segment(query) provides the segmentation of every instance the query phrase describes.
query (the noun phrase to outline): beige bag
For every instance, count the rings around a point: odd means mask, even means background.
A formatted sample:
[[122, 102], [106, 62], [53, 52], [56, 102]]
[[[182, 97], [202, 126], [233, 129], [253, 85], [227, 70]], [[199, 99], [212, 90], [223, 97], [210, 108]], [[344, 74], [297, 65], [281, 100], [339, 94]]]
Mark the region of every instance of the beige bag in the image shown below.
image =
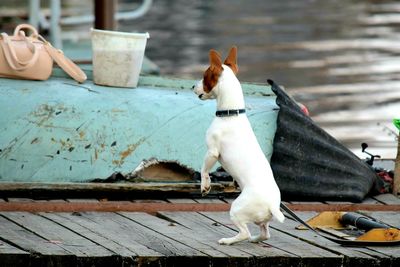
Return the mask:
[[[16, 27], [13, 36], [9, 36], [5, 33], [1, 33], [0, 46], [0, 77], [37, 80], [47, 80], [52, 72], [53, 64], [53, 60], [67, 73], [75, 80], [82, 83], [87, 79], [86, 74], [75, 64], [71, 60], [64, 56], [62, 51], [56, 49], [40, 35], [34, 27], [28, 24], [21, 24]], [[30, 36], [26, 36], [25, 33], [22, 29], [27, 29], [33, 32]]]

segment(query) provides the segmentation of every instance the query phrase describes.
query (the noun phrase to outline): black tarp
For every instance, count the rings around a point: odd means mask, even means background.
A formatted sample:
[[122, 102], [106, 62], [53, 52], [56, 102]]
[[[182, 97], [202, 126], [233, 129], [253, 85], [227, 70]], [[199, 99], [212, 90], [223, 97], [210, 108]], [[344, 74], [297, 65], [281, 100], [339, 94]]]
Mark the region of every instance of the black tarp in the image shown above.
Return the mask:
[[267, 80], [277, 97], [277, 104], [280, 108], [277, 123], [277, 129], [274, 140], [273, 154], [271, 160], [271, 166], [282, 194], [282, 199], [289, 200], [336, 200], [359, 202], [370, 192], [379, 181], [377, 176], [370, 166], [361, 160], [334, 138], [314, 123], [311, 118], [305, 115], [294, 101], [276, 84], [271, 80]]

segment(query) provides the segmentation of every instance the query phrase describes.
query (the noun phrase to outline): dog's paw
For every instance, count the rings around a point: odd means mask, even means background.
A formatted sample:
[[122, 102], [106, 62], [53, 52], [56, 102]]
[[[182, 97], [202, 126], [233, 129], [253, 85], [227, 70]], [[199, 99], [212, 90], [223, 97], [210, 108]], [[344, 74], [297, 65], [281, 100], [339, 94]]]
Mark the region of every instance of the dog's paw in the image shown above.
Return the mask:
[[206, 195], [210, 192], [211, 188], [211, 182], [210, 178], [208, 174], [203, 174], [201, 180], [201, 192], [202, 196], [204, 196]]
[[250, 242], [255, 243], [261, 242], [269, 239], [269, 236], [264, 236], [258, 235], [256, 236], [251, 236], [249, 239]]
[[218, 240], [218, 243], [221, 245], [231, 245], [232, 243], [232, 242], [231, 238], [222, 238]]
[[249, 239], [250, 242], [255, 243], [261, 242], [264, 240], [259, 236], [251, 236]]
[[202, 186], [201, 191], [202, 196], [206, 196], [210, 191], [211, 189], [210, 185], [209, 187], [205, 187], [203, 188]]

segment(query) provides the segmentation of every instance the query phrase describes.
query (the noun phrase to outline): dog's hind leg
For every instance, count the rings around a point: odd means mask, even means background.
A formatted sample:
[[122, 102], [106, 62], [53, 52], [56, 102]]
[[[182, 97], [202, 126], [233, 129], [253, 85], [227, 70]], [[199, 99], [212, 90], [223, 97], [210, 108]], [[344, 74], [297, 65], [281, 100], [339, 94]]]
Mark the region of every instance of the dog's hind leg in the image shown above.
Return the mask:
[[247, 226], [246, 223], [240, 222], [236, 220], [232, 219], [233, 223], [239, 228], [239, 232], [236, 236], [229, 238], [223, 238], [218, 241], [219, 244], [224, 245], [230, 245], [235, 243], [238, 242], [249, 239], [251, 235]]
[[260, 234], [256, 236], [251, 236], [250, 241], [255, 243], [260, 242], [261, 242], [270, 238], [269, 225], [268, 221], [267, 223], [260, 223], [258, 224], [260, 228]]

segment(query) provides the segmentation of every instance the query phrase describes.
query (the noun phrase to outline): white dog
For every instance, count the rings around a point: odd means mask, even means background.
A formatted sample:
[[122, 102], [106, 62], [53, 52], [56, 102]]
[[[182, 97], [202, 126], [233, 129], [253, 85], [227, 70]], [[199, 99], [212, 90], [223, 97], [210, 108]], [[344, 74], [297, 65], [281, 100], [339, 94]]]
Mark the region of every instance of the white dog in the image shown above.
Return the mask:
[[[241, 193], [232, 204], [230, 211], [231, 220], [239, 229], [239, 233], [231, 238], [223, 238], [219, 240], [219, 244], [225, 244], [229, 245], [244, 240], [249, 240], [253, 242], [259, 242], [269, 238], [269, 221], [274, 217], [280, 222], [284, 222], [284, 216], [280, 209], [281, 198], [279, 189], [276, 183], [269, 163], [260, 147], [245, 113], [245, 106], [242, 88], [236, 76], [238, 69], [236, 61], [237, 47], [232, 47], [226, 60], [222, 63], [220, 55], [214, 49], [209, 52], [210, 67], [205, 71], [203, 79], [193, 86], [194, 91], [201, 100], [216, 99], [217, 103], [217, 111], [214, 119], [206, 134], [207, 151], [201, 171], [201, 192], [204, 196], [211, 190], [209, 172], [218, 160], [224, 169], [231, 175], [241, 188]], [[251, 222], [260, 226], [260, 234], [252, 237], [246, 225]]]

